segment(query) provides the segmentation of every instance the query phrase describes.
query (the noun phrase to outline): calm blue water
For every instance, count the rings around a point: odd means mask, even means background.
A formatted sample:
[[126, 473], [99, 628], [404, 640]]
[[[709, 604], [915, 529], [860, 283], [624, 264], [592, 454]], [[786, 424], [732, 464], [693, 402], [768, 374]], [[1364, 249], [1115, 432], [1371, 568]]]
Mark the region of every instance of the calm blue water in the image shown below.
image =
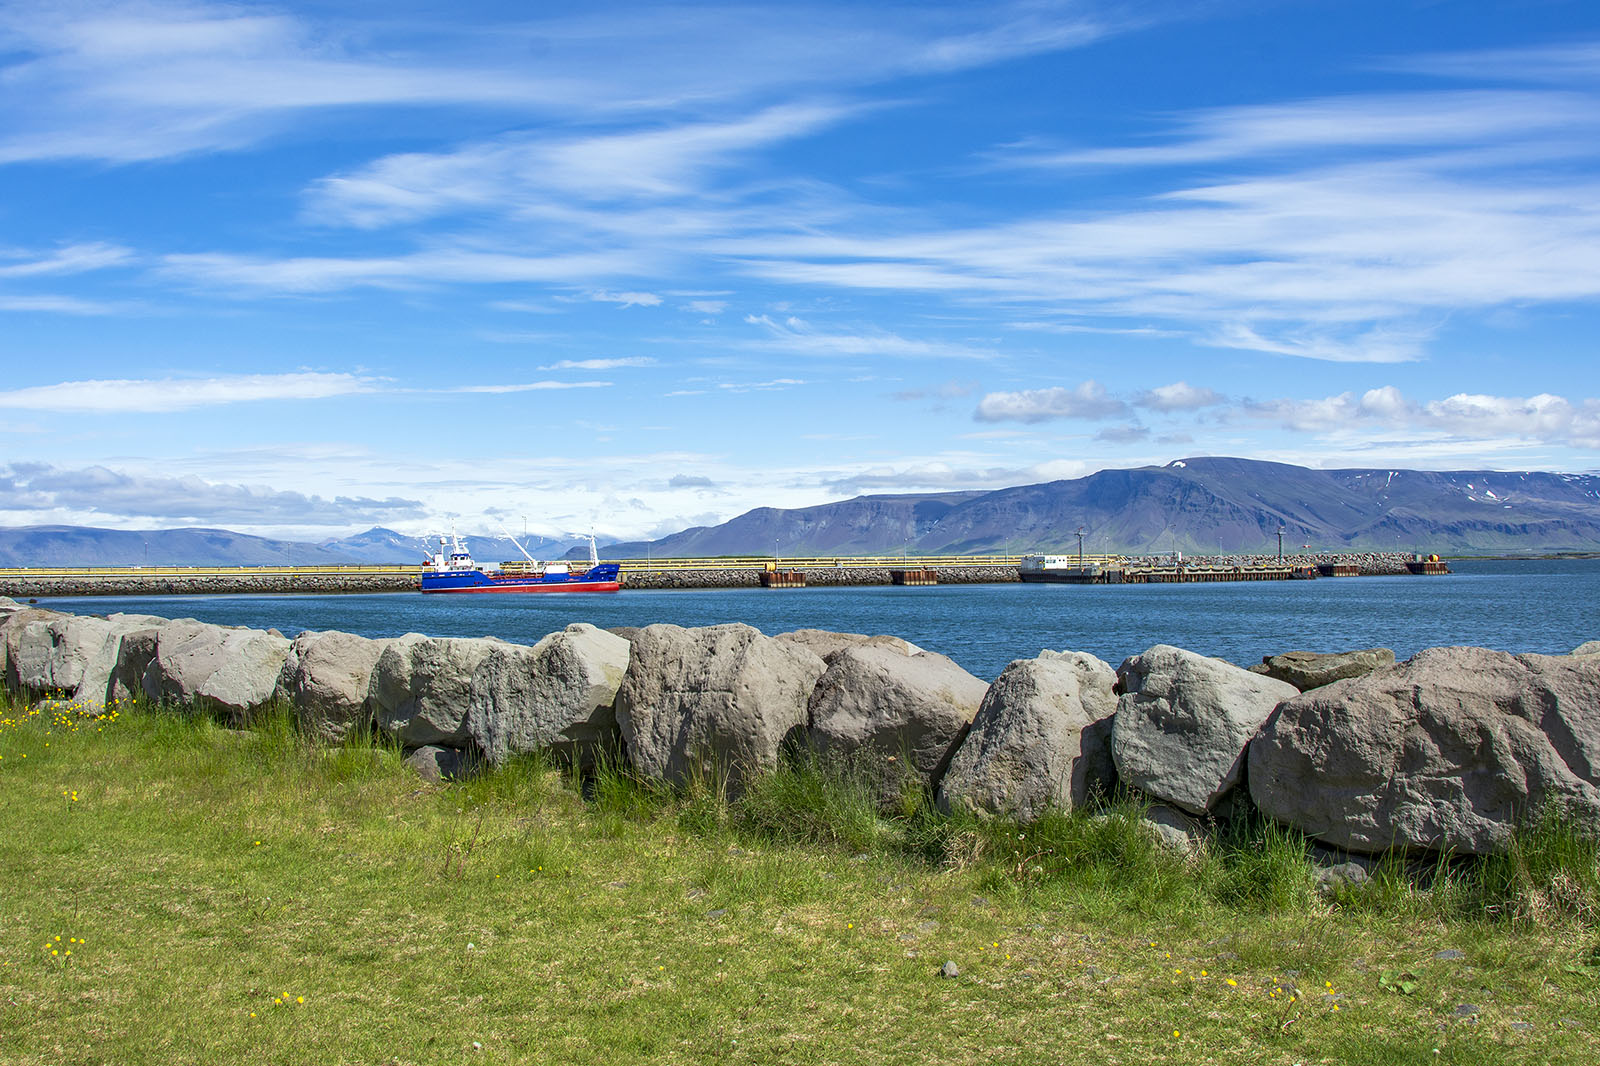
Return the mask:
[[774, 590], [626, 591], [616, 594], [447, 597], [412, 594], [42, 598], [39, 605], [79, 613], [135, 612], [273, 629], [292, 635], [306, 629], [338, 629], [376, 637], [416, 631], [436, 636], [494, 636], [524, 644], [577, 620], [605, 627], [669, 622], [690, 627], [739, 620], [772, 634], [803, 627], [896, 635], [950, 656], [978, 677], [994, 678], [1011, 659], [1033, 657], [1040, 649], [1089, 651], [1114, 665], [1156, 643], [1169, 643], [1245, 665], [1286, 650], [1332, 651], [1371, 646], [1391, 647], [1402, 659], [1427, 646], [1470, 644], [1512, 651], [1563, 653], [1600, 635], [1600, 560], [1456, 562], [1453, 576], [1324, 579], [1308, 582], [1125, 586], [1005, 585]]

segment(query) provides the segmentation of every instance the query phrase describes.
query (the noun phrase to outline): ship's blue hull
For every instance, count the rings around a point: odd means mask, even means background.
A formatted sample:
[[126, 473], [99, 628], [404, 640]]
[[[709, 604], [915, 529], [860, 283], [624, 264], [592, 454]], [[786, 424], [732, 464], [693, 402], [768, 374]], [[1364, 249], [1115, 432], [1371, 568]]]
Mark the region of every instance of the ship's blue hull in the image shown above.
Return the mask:
[[482, 570], [478, 569], [449, 571], [440, 573], [424, 571], [421, 577], [421, 591], [425, 593], [445, 592], [464, 593], [587, 592], [614, 592], [620, 589], [619, 564], [608, 563], [569, 573], [540, 574]]

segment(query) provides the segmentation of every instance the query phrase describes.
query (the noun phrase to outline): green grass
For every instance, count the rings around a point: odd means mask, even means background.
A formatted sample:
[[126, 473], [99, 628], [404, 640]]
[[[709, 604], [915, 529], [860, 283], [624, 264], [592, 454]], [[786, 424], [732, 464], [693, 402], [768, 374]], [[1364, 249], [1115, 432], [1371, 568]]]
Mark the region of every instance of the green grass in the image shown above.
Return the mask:
[[[1333, 904], [1313, 892], [1303, 839], [1241, 818], [1210, 849], [1186, 858], [1152, 845], [1134, 804], [1111, 802], [1100, 815], [1053, 813], [1032, 825], [939, 815], [912, 789], [883, 815], [877, 780], [860, 770], [799, 759], [732, 800], [712, 781], [675, 793], [638, 782], [613, 760], [583, 777], [534, 757], [457, 785], [427, 785], [402, 767], [399, 752], [363, 741], [329, 749], [308, 744], [280, 714], [241, 734], [204, 719], [132, 708], [109, 721], [52, 719], [0, 705], [0, 1062], [30, 1063], [849, 1062], [1591, 1062], [1600, 1057], [1600, 941], [1594, 849], [1547, 815], [1501, 861], [1445, 864], [1424, 887], [1395, 869]], [[936, 976], [948, 959], [960, 976]]]

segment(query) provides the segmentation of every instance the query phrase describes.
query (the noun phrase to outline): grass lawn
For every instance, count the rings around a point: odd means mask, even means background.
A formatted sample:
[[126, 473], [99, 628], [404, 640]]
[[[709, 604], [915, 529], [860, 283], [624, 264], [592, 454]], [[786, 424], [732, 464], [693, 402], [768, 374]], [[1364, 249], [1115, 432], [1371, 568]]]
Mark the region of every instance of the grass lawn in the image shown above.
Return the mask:
[[424, 784], [389, 749], [308, 746], [283, 719], [242, 734], [196, 718], [134, 708], [100, 718], [0, 707], [0, 1063], [67, 1063], [942, 1062], [1593, 1063], [1600, 1060], [1600, 943], [1594, 849], [1575, 849], [1554, 871], [1526, 864], [1501, 895], [1452, 877], [1425, 891], [1389, 876], [1365, 893], [1329, 903], [1312, 892], [1302, 843], [1267, 828], [1187, 862], [1145, 843], [1126, 807], [1104, 819], [1062, 815], [1032, 828], [941, 818], [923, 809], [881, 819], [844, 784], [802, 767], [733, 804], [707, 792], [666, 796], [612, 773], [583, 791], [558, 769], [530, 760], [461, 784]]

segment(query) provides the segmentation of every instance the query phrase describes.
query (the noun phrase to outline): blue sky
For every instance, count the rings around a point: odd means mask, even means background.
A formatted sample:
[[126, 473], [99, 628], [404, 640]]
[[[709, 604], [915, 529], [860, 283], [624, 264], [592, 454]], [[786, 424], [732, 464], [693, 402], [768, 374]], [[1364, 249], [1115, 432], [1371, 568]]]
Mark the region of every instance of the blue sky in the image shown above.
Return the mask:
[[722, 520], [755, 506], [803, 506], [868, 492], [990, 489], [1210, 453], [1334, 466], [1596, 470], [1600, 462], [1600, 5], [1574, 2], [1039, 2], [1005, 4], [504, 4], [0, 3], [0, 526], [63, 522], [129, 528], [203, 524], [309, 539], [385, 527], [646, 536]]

